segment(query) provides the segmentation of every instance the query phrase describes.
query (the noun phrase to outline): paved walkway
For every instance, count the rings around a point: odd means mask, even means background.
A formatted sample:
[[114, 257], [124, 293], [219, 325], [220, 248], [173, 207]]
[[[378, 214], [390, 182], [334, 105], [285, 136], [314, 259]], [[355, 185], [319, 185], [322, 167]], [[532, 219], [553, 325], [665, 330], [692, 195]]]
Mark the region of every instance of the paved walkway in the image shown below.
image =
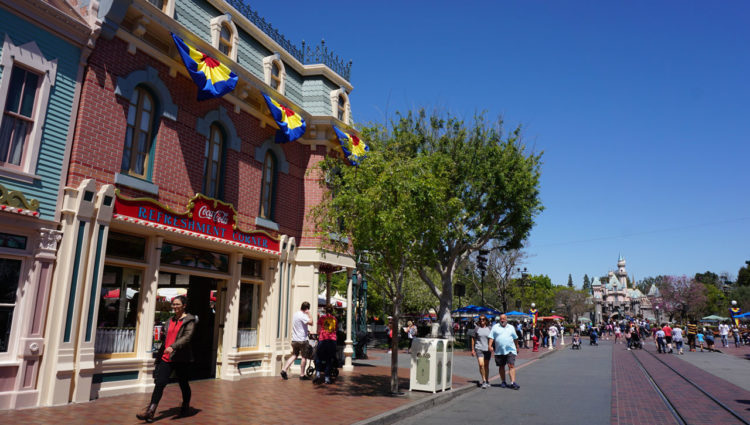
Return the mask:
[[[390, 395], [390, 368], [386, 353], [382, 350], [369, 350], [370, 359], [357, 362], [353, 372], [342, 372], [334, 385], [315, 385], [308, 381], [301, 381], [294, 374], [286, 382], [279, 377], [252, 378], [234, 382], [215, 380], [196, 381], [191, 383], [195, 415], [186, 418], [174, 419], [181, 401], [180, 391], [176, 384], [168, 386], [158, 410], [158, 423], [181, 425], [218, 423], [227, 424], [333, 424], [352, 424], [434, 396], [431, 392], [409, 392], [409, 363], [406, 354], [399, 363], [400, 389], [405, 395], [396, 397]], [[103, 398], [86, 403], [12, 411], [0, 411], [0, 424], [66, 424], [140, 424], [134, 415], [150, 401], [150, 394], [139, 393]], [[474, 371], [477, 376], [476, 359], [463, 352], [456, 352], [454, 362], [458, 370]], [[453, 376], [454, 391], [472, 385], [473, 376], [463, 376], [457, 372]], [[529, 350], [522, 350], [521, 358], [528, 362], [544, 353], [533, 353]], [[296, 373], [300, 368], [293, 366], [291, 372]]]

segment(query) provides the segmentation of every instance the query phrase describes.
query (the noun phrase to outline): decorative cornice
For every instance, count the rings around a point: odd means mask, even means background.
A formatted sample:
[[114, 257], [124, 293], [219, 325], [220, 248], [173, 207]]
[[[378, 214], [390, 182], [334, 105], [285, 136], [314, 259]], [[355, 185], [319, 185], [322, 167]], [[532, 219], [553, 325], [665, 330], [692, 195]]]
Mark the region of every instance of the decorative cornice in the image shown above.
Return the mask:
[[27, 200], [25, 196], [22, 192], [9, 190], [0, 184], [0, 210], [31, 216], [39, 216], [38, 207], [39, 209], [39, 201], [36, 199]]

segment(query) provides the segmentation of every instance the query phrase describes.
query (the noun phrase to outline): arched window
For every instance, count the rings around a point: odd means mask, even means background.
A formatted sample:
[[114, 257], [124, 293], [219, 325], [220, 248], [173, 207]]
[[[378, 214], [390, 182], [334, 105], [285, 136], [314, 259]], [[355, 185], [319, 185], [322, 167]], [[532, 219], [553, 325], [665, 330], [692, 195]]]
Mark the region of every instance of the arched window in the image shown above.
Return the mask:
[[278, 61], [273, 61], [271, 69], [271, 77], [270, 86], [274, 89], [278, 91], [280, 89], [282, 80], [281, 75], [281, 69], [279, 65]]
[[228, 25], [225, 23], [221, 25], [221, 28], [218, 47], [221, 52], [228, 56], [229, 56], [232, 49], [232, 32]]
[[346, 99], [343, 95], [339, 95], [338, 98], [338, 104], [337, 108], [338, 112], [337, 117], [340, 121], [344, 121], [344, 119], [346, 115]]
[[122, 162], [122, 171], [126, 174], [146, 179], [148, 175], [148, 166], [150, 158], [152, 144], [155, 134], [155, 113], [156, 107], [154, 97], [145, 88], [137, 86], [130, 99], [127, 117], [127, 127]]
[[285, 94], [285, 79], [286, 75], [285, 66], [279, 54], [275, 52], [275, 54], [263, 58], [264, 82], [279, 93], [283, 95]]
[[276, 173], [276, 159], [270, 151], [265, 154], [262, 178], [261, 200], [259, 216], [272, 221], [274, 190]]
[[223, 165], [223, 155], [225, 143], [225, 138], [222, 130], [217, 124], [212, 124], [209, 132], [209, 136], [206, 140], [205, 151], [203, 189], [203, 193], [208, 196], [214, 198], [221, 198], [221, 181]]
[[332, 91], [330, 93], [331, 116], [332, 116], [345, 123], [348, 124], [350, 120], [351, 112], [348, 95], [343, 87]]

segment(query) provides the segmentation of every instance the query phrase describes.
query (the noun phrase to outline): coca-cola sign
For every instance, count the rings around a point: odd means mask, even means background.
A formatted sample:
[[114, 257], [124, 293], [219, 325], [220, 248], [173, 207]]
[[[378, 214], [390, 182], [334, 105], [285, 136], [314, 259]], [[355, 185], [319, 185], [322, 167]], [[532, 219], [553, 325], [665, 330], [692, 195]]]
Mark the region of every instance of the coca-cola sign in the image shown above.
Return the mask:
[[229, 224], [229, 215], [226, 211], [218, 210], [212, 210], [206, 205], [202, 205], [198, 211], [198, 217], [207, 220], [213, 221], [213, 222], [226, 225]]
[[255, 231], [249, 232], [239, 229], [236, 222], [237, 213], [233, 206], [227, 203], [198, 194], [189, 201], [186, 211], [182, 213], [175, 212], [152, 199], [133, 199], [122, 196], [118, 190], [114, 210], [115, 217], [129, 221], [153, 226], [159, 228], [167, 228], [179, 233], [186, 234], [194, 233], [213, 239], [221, 239], [239, 246], [249, 246], [279, 253], [279, 240], [263, 231]]

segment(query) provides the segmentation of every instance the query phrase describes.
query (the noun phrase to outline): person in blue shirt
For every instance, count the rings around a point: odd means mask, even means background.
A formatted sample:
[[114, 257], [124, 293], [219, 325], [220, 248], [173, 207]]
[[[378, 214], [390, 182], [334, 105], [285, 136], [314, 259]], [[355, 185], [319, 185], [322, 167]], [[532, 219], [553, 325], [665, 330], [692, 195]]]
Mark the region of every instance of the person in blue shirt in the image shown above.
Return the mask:
[[[502, 379], [501, 388], [510, 388], [516, 390], [521, 388], [515, 381], [515, 361], [517, 353], [516, 342], [518, 338], [517, 334], [513, 326], [508, 325], [506, 314], [500, 315], [500, 322], [495, 324], [490, 331], [489, 340], [490, 351], [494, 353], [496, 365], [499, 367], [499, 373]], [[510, 376], [511, 386], [506, 383], [505, 365], [508, 365], [508, 372]]]

